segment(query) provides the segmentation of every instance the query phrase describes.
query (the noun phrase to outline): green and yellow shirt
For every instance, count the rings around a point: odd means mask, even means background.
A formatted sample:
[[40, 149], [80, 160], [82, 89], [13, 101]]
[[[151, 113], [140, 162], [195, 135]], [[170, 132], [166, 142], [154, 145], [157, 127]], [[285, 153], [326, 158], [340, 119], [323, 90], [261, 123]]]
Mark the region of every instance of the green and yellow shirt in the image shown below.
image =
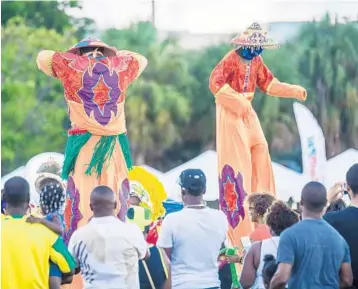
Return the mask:
[[1, 221], [1, 289], [47, 289], [49, 285], [49, 260], [58, 265], [60, 269], [63, 273], [70, 273], [75, 267], [75, 261], [67, 249], [65, 244], [61, 237], [54, 233], [46, 227], [40, 224], [31, 224], [26, 222], [26, 216], [2, 216]]

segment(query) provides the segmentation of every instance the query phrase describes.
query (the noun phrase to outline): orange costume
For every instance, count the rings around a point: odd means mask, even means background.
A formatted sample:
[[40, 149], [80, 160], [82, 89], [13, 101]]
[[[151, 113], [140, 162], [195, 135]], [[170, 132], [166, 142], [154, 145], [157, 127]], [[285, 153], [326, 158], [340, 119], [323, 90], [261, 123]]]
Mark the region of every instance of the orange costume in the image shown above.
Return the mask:
[[261, 28], [259, 24], [254, 23], [242, 34], [235, 37], [232, 41], [238, 48], [229, 52], [219, 63], [212, 72], [209, 85], [216, 102], [217, 146], [219, 173], [220, 207], [227, 216], [231, 228], [229, 234], [232, 245], [237, 246], [241, 244], [240, 237], [247, 236], [252, 232], [253, 227], [248, 217], [247, 209], [244, 203], [246, 193], [257, 192], [270, 192], [275, 195], [275, 188], [273, 172], [267, 143], [258, 118], [251, 104], [257, 86], [268, 95], [287, 98], [296, 98], [302, 101], [306, 99], [307, 92], [302, 86], [292, 85], [278, 81], [264, 63], [260, 55], [264, 48], [277, 48], [279, 45], [267, 39], [267, 32]]
[[[141, 55], [128, 51], [119, 51], [97, 39], [86, 38], [64, 53], [46, 50], [40, 52], [37, 59], [37, 65], [45, 74], [58, 78], [64, 87], [66, 101], [71, 122], [71, 128], [68, 132], [68, 139], [65, 151], [65, 157], [61, 177], [67, 180], [67, 198], [64, 216], [66, 227], [64, 238], [68, 242], [73, 232], [80, 226], [87, 223], [92, 214], [89, 205], [91, 192], [97, 185], [104, 185], [110, 187], [117, 195], [120, 206], [118, 217], [124, 221], [126, 216], [129, 199], [129, 190], [128, 171], [132, 169], [129, 142], [127, 137], [124, 108], [125, 94], [128, 87], [142, 72], [147, 64], [147, 60]], [[76, 288], [82, 288], [82, 284], [77, 281]], [[98, 49], [91, 52], [90, 47]]]

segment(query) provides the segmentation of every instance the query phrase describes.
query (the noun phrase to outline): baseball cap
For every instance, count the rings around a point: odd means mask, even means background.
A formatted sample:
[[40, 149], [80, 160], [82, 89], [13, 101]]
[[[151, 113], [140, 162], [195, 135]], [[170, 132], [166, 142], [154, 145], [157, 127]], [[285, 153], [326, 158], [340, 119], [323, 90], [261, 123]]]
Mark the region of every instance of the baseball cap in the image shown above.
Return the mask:
[[181, 187], [181, 188], [186, 190], [191, 194], [195, 195], [199, 195], [205, 191], [206, 187], [206, 177], [203, 171], [199, 169], [187, 169], [182, 172], [180, 176], [179, 183]]

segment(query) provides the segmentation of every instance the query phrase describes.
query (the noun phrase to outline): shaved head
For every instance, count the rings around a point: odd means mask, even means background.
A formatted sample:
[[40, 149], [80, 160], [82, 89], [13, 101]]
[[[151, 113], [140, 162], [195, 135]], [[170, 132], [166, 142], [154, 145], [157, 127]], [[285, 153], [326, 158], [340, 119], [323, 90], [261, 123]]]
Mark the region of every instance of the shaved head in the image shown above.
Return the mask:
[[308, 182], [310, 183], [306, 184], [302, 191], [301, 200], [302, 205], [308, 212], [315, 213], [322, 213], [327, 204], [327, 193], [326, 189], [321, 183], [317, 182]]
[[109, 216], [113, 215], [116, 205], [115, 195], [114, 193], [109, 187], [105, 186], [98, 186], [91, 192], [90, 199], [90, 207], [93, 212], [95, 217], [108, 216]]

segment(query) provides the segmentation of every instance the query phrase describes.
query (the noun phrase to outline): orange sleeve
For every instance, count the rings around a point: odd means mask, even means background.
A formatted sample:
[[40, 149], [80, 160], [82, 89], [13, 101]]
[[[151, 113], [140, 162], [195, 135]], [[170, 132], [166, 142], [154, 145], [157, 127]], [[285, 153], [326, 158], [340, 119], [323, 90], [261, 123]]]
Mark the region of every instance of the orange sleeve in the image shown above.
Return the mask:
[[214, 69], [211, 74], [209, 81], [209, 87], [211, 91], [214, 95], [216, 99], [216, 103], [219, 104], [230, 111], [241, 117], [248, 113], [251, 108], [251, 103], [246, 98], [243, 94], [239, 93], [232, 88], [228, 82], [228, 78], [233, 74], [236, 69], [238, 69], [237, 64], [237, 56], [235, 51], [230, 51], [218, 64]]
[[302, 101], [306, 100], [307, 94], [306, 90], [302, 87], [298, 85], [294, 85], [282, 82], [275, 78], [274, 76], [267, 66], [266, 66], [261, 57], [259, 57], [259, 61], [260, 61], [257, 78], [257, 84], [260, 89], [270, 96], [286, 98], [295, 98]]

